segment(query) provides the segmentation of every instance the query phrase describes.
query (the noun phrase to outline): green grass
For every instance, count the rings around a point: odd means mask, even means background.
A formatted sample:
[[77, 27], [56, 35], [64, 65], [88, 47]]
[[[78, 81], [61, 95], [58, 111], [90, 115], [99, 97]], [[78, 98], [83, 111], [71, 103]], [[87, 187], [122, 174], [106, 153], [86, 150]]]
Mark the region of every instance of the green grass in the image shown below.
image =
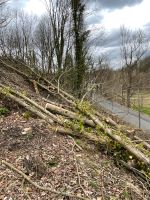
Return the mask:
[[[141, 112], [150, 116], [150, 107], [144, 107], [140, 108], [140, 110]], [[133, 107], [133, 109], [139, 111], [139, 108], [135, 107]]]
[[150, 107], [143, 107], [139, 110], [142, 110], [140, 111], [150, 116]]

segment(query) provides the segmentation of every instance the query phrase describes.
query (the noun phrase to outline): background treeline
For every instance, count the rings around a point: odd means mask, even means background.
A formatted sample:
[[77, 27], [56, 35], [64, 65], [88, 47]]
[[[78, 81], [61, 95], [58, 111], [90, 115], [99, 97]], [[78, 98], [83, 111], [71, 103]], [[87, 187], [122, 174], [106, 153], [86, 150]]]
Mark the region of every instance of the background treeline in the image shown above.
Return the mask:
[[[149, 50], [148, 42], [148, 38], [142, 30], [130, 30], [125, 27], [120, 27], [120, 51], [122, 62], [120, 69], [114, 70], [111, 67], [109, 62], [110, 58], [100, 52], [98, 52], [97, 58], [93, 57], [90, 48], [92, 43], [91, 38], [91, 33], [87, 28], [85, 21], [88, 9], [86, 1], [76, 0], [57, 0], [45, 1], [46, 11], [45, 15], [38, 17], [33, 16], [18, 10], [7, 10], [7, 0], [2, 0], [0, 4], [0, 51], [1, 57], [25, 63], [31, 67], [39, 70], [41, 74], [47, 76], [48, 79], [54, 82], [80, 98], [86, 93], [93, 93], [90, 91], [98, 91], [102, 94], [111, 97], [118, 95], [122, 95], [122, 103], [124, 97], [126, 100], [126, 104], [130, 107], [130, 100], [134, 92], [144, 87], [150, 87], [149, 79], [150, 63], [149, 57], [144, 58]], [[93, 40], [95, 43], [104, 39], [103, 29], [102, 32], [98, 38]]]

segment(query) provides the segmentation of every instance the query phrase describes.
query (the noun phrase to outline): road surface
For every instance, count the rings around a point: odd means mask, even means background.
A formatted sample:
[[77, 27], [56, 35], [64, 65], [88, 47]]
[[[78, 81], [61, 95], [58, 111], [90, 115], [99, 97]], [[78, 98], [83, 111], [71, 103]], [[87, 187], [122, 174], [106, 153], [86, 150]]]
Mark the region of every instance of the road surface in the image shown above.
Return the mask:
[[99, 105], [105, 109], [112, 112], [112, 113], [116, 114], [119, 118], [135, 127], [135, 128], [139, 128], [139, 124], [140, 124], [140, 128], [144, 130], [145, 132], [150, 133], [150, 117], [144, 114], [141, 114], [140, 119], [139, 121], [139, 113], [137, 111], [133, 111], [133, 110], [119, 104], [118, 103], [107, 100], [104, 98], [98, 95], [95, 97], [94, 95], [94, 103], [95, 101], [97, 105]]

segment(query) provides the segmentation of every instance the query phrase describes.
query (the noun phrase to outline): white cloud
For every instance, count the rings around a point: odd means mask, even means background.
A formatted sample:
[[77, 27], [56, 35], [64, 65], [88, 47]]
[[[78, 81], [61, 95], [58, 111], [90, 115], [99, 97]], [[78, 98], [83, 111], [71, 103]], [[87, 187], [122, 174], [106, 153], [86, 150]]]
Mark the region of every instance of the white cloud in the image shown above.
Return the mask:
[[25, 11], [29, 13], [35, 14], [40, 16], [41, 15], [46, 11], [45, 4], [44, 6], [44, 1], [40, 0], [29, 0], [26, 4], [24, 8]]
[[150, 6], [150, 0], [143, 0], [142, 3], [139, 4], [135, 6], [131, 7], [125, 7], [122, 9], [115, 10], [111, 12], [110, 12], [107, 10], [103, 11], [103, 17], [104, 17], [102, 21], [103, 27], [104, 25], [107, 30], [109, 30], [114, 28], [118, 28], [122, 25], [124, 25], [131, 28], [141, 28], [150, 21], [150, 14], [149, 10]]

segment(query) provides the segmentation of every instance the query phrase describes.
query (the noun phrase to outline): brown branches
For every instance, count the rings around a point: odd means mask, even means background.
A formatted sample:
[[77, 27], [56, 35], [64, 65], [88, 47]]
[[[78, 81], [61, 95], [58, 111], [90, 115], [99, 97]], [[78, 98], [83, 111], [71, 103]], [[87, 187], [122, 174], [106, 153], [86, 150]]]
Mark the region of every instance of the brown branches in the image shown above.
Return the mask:
[[59, 195], [65, 196], [77, 199], [88, 200], [87, 198], [84, 198], [80, 196], [70, 194], [70, 193], [61, 192], [54, 190], [53, 189], [38, 185], [37, 183], [33, 181], [25, 174], [20, 170], [15, 167], [13, 167], [15, 166], [11, 164], [6, 161], [2, 160], [2, 164], [6, 165], [6, 166], [20, 175], [31, 184], [36, 188], [40, 190], [41, 190], [53, 193]]

